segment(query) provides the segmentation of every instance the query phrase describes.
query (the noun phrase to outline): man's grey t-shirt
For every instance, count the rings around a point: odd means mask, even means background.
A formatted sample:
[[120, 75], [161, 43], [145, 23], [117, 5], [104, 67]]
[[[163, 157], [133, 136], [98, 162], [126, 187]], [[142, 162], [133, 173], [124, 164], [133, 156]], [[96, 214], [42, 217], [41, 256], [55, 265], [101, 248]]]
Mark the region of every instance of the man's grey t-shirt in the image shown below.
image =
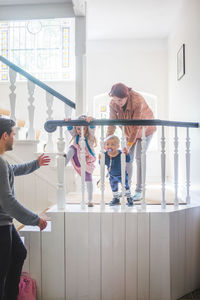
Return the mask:
[[11, 165], [4, 159], [2, 155], [0, 155], [0, 226], [11, 225], [14, 218], [23, 224], [28, 225], [38, 225], [39, 221], [39, 216], [27, 209], [16, 200], [14, 189], [14, 176], [18, 176], [28, 174], [34, 171], [39, 168], [38, 160], [35, 160], [28, 163], [15, 165]]

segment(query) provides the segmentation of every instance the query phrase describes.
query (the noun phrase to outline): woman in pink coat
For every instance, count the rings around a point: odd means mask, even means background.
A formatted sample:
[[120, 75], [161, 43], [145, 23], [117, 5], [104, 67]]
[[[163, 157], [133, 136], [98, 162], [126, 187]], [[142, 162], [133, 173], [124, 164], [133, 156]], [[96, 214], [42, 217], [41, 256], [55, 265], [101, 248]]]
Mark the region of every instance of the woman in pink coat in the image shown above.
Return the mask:
[[[118, 84], [113, 85], [109, 94], [110, 97], [112, 98], [110, 104], [110, 119], [126, 119], [130, 120], [143, 119], [155, 119], [152, 111], [146, 102], [142, 95], [132, 90], [132, 89], [121, 83], [116, 83]], [[134, 156], [136, 157], [137, 171], [137, 181], [135, 193], [133, 197], [133, 201], [141, 200], [142, 196], [142, 187], [141, 164], [141, 146], [142, 130], [142, 126], [125, 126], [125, 134], [127, 142], [127, 146], [131, 159], [129, 163], [127, 163], [127, 169], [129, 181], [129, 186], [131, 186], [132, 173]], [[146, 144], [146, 151], [152, 138], [153, 134], [156, 130], [156, 126], [145, 126]], [[107, 132], [107, 136], [112, 135], [117, 127], [113, 126], [109, 126]]]

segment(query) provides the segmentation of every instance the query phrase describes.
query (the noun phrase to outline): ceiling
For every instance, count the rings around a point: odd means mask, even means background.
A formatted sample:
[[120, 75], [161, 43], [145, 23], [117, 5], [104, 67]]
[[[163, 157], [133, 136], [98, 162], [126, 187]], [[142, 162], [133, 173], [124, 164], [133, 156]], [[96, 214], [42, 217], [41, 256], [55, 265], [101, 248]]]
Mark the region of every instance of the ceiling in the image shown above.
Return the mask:
[[120, 38], [118, 39], [135, 38], [166, 38], [170, 31], [171, 27], [176, 20], [184, 0], [87, 0], [88, 20], [88, 39], [113, 39]]
[[[87, 25], [88, 39], [123, 39], [138, 38], [136, 39], [145, 38], [166, 38], [168, 35], [174, 23], [177, 19], [183, 3], [186, 0], [86, 0], [87, 4]], [[72, 0], [0, 0], [0, 5], [36, 4], [49, 3], [61, 3], [72, 2]], [[76, 2], [81, 2], [85, 0], [73, 0]]]

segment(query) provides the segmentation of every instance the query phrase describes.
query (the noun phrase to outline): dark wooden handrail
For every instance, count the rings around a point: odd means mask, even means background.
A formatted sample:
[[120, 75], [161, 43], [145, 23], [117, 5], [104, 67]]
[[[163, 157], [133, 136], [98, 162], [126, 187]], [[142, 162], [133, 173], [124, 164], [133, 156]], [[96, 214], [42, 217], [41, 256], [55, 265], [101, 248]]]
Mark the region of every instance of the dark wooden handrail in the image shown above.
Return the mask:
[[138, 126], [164, 126], [181, 127], [185, 127], [198, 128], [200, 123], [196, 122], [187, 122], [171, 121], [155, 119], [132, 120], [120, 119], [116, 120], [104, 119], [96, 119], [88, 123], [84, 120], [71, 120], [67, 122], [63, 120], [53, 120], [47, 121], [44, 125], [45, 130], [48, 132], [52, 132], [56, 131], [57, 127], [64, 126], [79, 126], [98, 125], [102, 125], [100, 126], [107, 125], [118, 125], [131, 126], [129, 125]]
[[45, 90], [54, 96], [59, 99], [67, 105], [75, 109], [76, 108], [76, 104], [72, 101], [67, 98], [50, 87], [41, 81], [36, 78], [19, 67], [8, 60], [2, 56], [0, 56], [0, 61], [1, 61], [12, 69], [19, 73], [26, 78], [34, 83], [38, 86]]

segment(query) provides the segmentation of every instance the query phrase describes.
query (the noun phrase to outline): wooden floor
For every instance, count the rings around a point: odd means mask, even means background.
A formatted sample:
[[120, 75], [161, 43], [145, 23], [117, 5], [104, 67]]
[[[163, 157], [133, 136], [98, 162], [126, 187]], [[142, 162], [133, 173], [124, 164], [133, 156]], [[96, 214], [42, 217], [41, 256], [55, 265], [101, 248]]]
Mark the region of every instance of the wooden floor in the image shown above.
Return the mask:
[[[162, 195], [161, 185], [159, 184], [148, 184], [146, 187], [145, 199], [147, 204], [155, 204], [159, 205], [161, 203]], [[79, 204], [81, 199], [81, 191], [77, 192], [75, 192], [67, 193], [66, 198], [66, 202], [69, 204]], [[166, 196], [165, 194], [167, 204], [174, 204], [174, 187], [170, 185], [167, 185], [166, 188]], [[99, 204], [101, 200], [101, 193], [100, 186], [99, 188], [96, 183], [97, 181], [98, 180], [94, 180], [93, 183], [94, 189], [93, 198], [93, 202], [97, 204]], [[105, 203], [108, 204], [112, 199], [112, 193], [108, 180], [107, 180], [105, 185], [104, 198]], [[181, 195], [180, 195], [179, 198], [179, 202], [184, 204], [185, 200]], [[85, 200], [87, 203], [87, 191], [85, 191]], [[134, 203], [137, 204], [141, 204], [141, 200]], [[132, 196], [134, 193], [134, 189], [132, 189]], [[119, 191], [121, 191], [121, 187], [119, 187]]]

